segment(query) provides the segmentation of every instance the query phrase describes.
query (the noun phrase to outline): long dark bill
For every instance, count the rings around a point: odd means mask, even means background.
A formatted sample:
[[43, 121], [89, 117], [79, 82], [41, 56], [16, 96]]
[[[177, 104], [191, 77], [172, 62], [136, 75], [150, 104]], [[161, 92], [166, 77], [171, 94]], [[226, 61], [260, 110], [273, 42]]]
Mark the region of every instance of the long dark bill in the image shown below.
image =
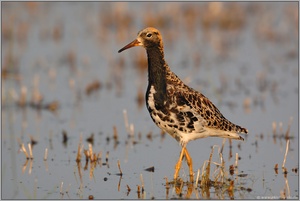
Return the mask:
[[136, 39], [130, 43], [119, 50], [118, 53], [119, 53], [127, 49], [135, 46], [138, 46], [143, 45]]

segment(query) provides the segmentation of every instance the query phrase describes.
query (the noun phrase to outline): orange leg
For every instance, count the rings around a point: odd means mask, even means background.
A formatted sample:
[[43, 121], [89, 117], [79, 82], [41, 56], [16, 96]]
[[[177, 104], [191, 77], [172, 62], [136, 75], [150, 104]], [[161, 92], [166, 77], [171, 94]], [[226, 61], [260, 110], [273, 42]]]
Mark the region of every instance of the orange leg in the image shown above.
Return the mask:
[[184, 149], [185, 151], [185, 147], [182, 147], [182, 148], [179, 159], [176, 165], [175, 166], [174, 180], [176, 180], [177, 179], [179, 170], [180, 170], [183, 157], [183, 156], [185, 152]]
[[194, 183], [193, 182], [194, 178], [193, 176], [194, 172], [193, 174], [193, 168], [192, 159], [189, 154], [186, 148], [184, 146], [184, 153], [186, 157], [187, 164], [189, 167], [190, 178], [190, 182]]
[[182, 148], [179, 159], [176, 165], [175, 164], [175, 169], [174, 180], [176, 180], [177, 179], [179, 170], [180, 170], [183, 157], [185, 155], [187, 163], [187, 164], [189, 167], [190, 178], [190, 182], [193, 182], [194, 179], [193, 174], [193, 168], [192, 159], [189, 154], [189, 153], [186, 148], [187, 147], [182, 147]]

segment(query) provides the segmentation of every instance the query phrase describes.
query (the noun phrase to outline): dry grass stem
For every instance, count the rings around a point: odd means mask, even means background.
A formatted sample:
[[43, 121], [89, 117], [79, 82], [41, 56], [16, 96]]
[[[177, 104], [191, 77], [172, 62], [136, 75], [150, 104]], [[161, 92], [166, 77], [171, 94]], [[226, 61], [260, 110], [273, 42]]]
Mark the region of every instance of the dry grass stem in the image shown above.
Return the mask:
[[130, 192], [131, 190], [131, 189], [127, 183], [126, 188], [127, 186], [127, 191]]
[[[209, 198], [209, 188], [214, 186], [223, 189], [222, 192], [227, 191], [231, 199], [234, 195], [234, 182], [229, 179], [228, 180], [228, 176], [235, 174], [237, 175], [236, 178], [236, 182], [239, 178], [237, 169], [238, 165], [239, 155], [235, 153], [235, 163], [229, 166], [229, 170], [227, 171], [225, 167], [225, 161], [224, 161], [222, 152], [224, 149], [224, 142], [226, 141], [223, 141], [223, 145], [220, 147], [216, 145], [213, 146], [208, 160], [205, 161], [202, 167], [202, 172], [200, 175], [200, 170], [198, 170], [197, 180], [195, 181], [200, 182], [200, 187], [202, 190], [202, 197], [206, 194]], [[214, 148], [218, 147], [219, 154], [219, 158], [220, 162], [218, 162], [212, 161], [212, 157], [214, 152]], [[211, 167], [211, 163], [212, 164], [216, 165], [216, 169], [212, 172], [212, 178], [210, 178]], [[196, 189], [198, 187], [194, 185]]]
[[120, 176], [122, 176], [122, 171], [120, 165], [120, 161], [118, 160], [117, 162], [120, 173]]
[[[220, 151], [219, 154], [221, 164], [219, 174], [220, 179], [221, 177], [221, 182], [223, 182], [225, 169], [225, 161], [223, 159], [223, 155], [221, 151], [222, 149], [223, 151], [223, 149], [225, 142], [224, 140], [222, 146], [222, 147]], [[215, 181], [217, 181], [218, 178], [216, 177]]]
[[234, 186], [234, 181], [232, 180], [231, 179], [230, 184], [227, 190], [228, 190], [229, 197], [232, 198], [234, 197], [234, 192], [233, 194]]
[[23, 143], [22, 143], [21, 147], [21, 151], [25, 154], [26, 159], [29, 159], [29, 156], [25, 147]]
[[106, 154], [106, 164], [108, 161], [109, 155], [109, 151], [107, 151]]
[[280, 191], [280, 199], [285, 200], [287, 199], [286, 193], [284, 188], [284, 191]]
[[93, 153], [92, 144], [89, 143], [88, 145], [89, 147], [89, 156], [91, 161], [94, 161], [93, 155], [94, 157]]
[[113, 137], [116, 142], [118, 139], [118, 134], [116, 126], [113, 126]]
[[288, 124], [288, 127], [285, 135], [285, 139], [289, 139], [289, 135], [291, 126], [293, 120], [293, 116], [292, 118], [291, 116]]
[[101, 168], [102, 166], [102, 151], [100, 151], [97, 156], [98, 163]]
[[273, 122], [272, 123], [273, 136], [276, 136], [276, 129], [277, 125], [275, 121]]
[[201, 178], [202, 178], [200, 184], [200, 186], [204, 186], [205, 185], [205, 181], [207, 181], [207, 172], [204, 170], [207, 169], [208, 164], [206, 163], [210, 163], [206, 160], [203, 165], [202, 167], [202, 171]]
[[290, 189], [288, 181], [288, 180], [285, 176], [285, 184], [287, 191], [289, 199], [291, 197], [290, 194]]
[[30, 159], [33, 159], [32, 148], [31, 144], [29, 143], [28, 142], [28, 146]]
[[214, 181], [216, 182], [220, 179], [218, 178], [221, 178], [221, 182], [223, 183], [225, 171], [225, 161], [223, 159], [223, 154], [220, 152], [219, 154], [221, 163], [222, 164], [218, 165], [220, 167], [216, 170], [219, 170], [219, 174], [217, 175], [216, 176]]
[[238, 153], [236, 153], [235, 163], [235, 167], [238, 167], [238, 160], [239, 156], [238, 158]]
[[92, 179], [93, 177], [94, 179], [94, 174], [93, 174], [96, 164], [97, 163], [90, 163], [90, 168], [89, 177], [91, 181]]
[[119, 179], [118, 186], [118, 193], [120, 190], [120, 188], [122, 176], [121, 174]]
[[167, 189], [171, 188], [169, 186], [168, 178], [166, 177], [165, 177], [166, 183], [166, 189]]
[[80, 181], [80, 185], [83, 185], [83, 179], [82, 175], [81, 162], [77, 162], [78, 173]]
[[134, 135], [134, 125], [132, 124], [130, 124], [130, 133], [129, 131], [130, 137], [132, 137], [133, 139]]
[[286, 149], [283, 162], [282, 167], [283, 169], [285, 166], [286, 158], [288, 153], [289, 147], [289, 140], [287, 140], [286, 147]]
[[129, 130], [129, 125], [128, 121], [127, 110], [125, 109], [124, 108], [123, 113], [125, 126], [127, 133], [131, 132]]
[[63, 187], [63, 182], [62, 180], [60, 187], [60, 193], [63, 194], [63, 189], [62, 191]]
[[137, 192], [139, 200], [140, 198], [140, 194], [141, 190], [140, 192], [140, 187], [141, 186], [137, 185]]
[[89, 163], [87, 158], [84, 168], [84, 171], [88, 169], [88, 165]]
[[142, 194], [144, 191], [144, 182], [142, 174], [140, 174], [141, 185], [142, 189]]
[[48, 160], [47, 159], [48, 154], [48, 150], [49, 149], [45, 148], [44, 161]]
[[221, 153], [223, 153], [224, 148], [226, 140], [226, 138], [224, 138], [222, 142], [222, 145], [220, 150], [218, 151]]
[[31, 174], [33, 165], [33, 160], [30, 160], [29, 163], [29, 172], [28, 170], [29, 176]]
[[[202, 176], [202, 179], [200, 185], [201, 186], [207, 186], [209, 184], [210, 178], [209, 180], [210, 176], [210, 167], [212, 159], [213, 151], [214, 151], [214, 147], [213, 145], [210, 155], [209, 159], [210, 160], [204, 162], [202, 173], [201, 178]], [[206, 162], [207, 162], [206, 168], [205, 165]], [[203, 169], [205, 168], [205, 170]]]
[[90, 160], [89, 159], [89, 151], [84, 149], [84, 154], [86, 157], [86, 161]]
[[22, 173], [24, 174], [25, 171], [29, 160], [28, 161], [27, 159], [22, 167]]
[[94, 160], [94, 154], [89, 154], [90, 162], [93, 162]]
[[167, 177], [165, 177], [166, 181], [166, 188], [165, 186], [166, 190], [166, 199], [168, 199], [169, 191], [170, 188]]
[[128, 196], [131, 190], [131, 189], [128, 184], [127, 186], [126, 184], [127, 188], [127, 196]]
[[199, 179], [200, 175], [200, 169], [198, 169], [196, 179], [196, 181], [194, 185], [194, 188], [197, 189]]
[[82, 153], [81, 155], [84, 146], [83, 145], [82, 146], [80, 142], [78, 145], [78, 150], [77, 154], [76, 161], [77, 162], [81, 161]]

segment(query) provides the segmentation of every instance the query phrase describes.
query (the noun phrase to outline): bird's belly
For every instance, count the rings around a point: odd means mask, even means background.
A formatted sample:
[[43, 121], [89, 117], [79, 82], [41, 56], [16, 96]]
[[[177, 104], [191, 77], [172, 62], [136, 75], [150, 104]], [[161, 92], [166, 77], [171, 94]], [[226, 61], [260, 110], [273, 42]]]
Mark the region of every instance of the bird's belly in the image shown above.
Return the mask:
[[162, 112], [152, 112], [154, 111], [150, 112], [151, 117], [155, 124], [161, 129], [165, 132], [169, 134], [178, 141], [180, 141], [180, 136], [178, 130], [178, 125], [176, 125], [174, 120], [170, 117], [166, 115], [162, 114]]
[[168, 115], [166, 115], [160, 111], [154, 111], [150, 112], [151, 117], [155, 124], [161, 129], [170, 135], [174, 138], [179, 142], [181, 142], [183, 139], [188, 138], [195, 138], [193, 137], [192, 137], [194, 132], [195, 132], [195, 129], [189, 128], [186, 127], [185, 122], [178, 122], [178, 120], [176, 118], [176, 114], [171, 113]]
[[146, 95], [146, 105], [152, 119], [157, 126], [177, 140], [177, 141], [182, 143], [183, 138], [185, 142], [192, 140], [196, 137], [195, 133], [199, 132], [199, 126], [201, 123], [200, 121], [196, 122], [198, 118], [194, 119], [193, 117], [183, 113], [184, 112], [180, 111], [176, 104], [166, 101], [162, 103], [155, 100], [154, 95], [156, 92], [154, 86], [151, 86], [150, 89]]

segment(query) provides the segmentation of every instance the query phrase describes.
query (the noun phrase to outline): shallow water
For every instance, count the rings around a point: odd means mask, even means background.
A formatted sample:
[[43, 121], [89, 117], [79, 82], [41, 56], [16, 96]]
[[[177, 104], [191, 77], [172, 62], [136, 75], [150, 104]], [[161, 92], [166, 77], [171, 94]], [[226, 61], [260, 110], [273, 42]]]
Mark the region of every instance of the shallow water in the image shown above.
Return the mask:
[[[172, 70], [186, 83], [207, 96], [229, 120], [247, 128], [249, 132], [244, 142], [232, 141], [232, 148], [226, 140], [223, 153], [227, 174], [230, 165], [234, 165], [236, 153], [240, 157], [236, 171], [233, 175], [226, 174], [226, 178], [234, 181], [234, 189], [231, 193], [226, 186], [220, 189], [212, 186], [207, 191], [199, 187], [192, 191], [190, 198], [210, 199], [277, 199], [282, 198], [299, 199], [299, 129], [298, 42], [298, 8], [296, 3], [214, 3], [117, 3], [95, 2], [83, 3], [37, 2], [33, 3], [5, 2], [2, 6], [2, 161], [1, 169], [2, 199], [34, 199], [87, 198], [90, 194], [96, 199], [129, 199], [146, 198], [165, 199], [187, 197], [188, 191], [185, 185], [181, 194], [176, 194], [175, 188], [166, 188], [165, 176], [171, 182], [180, 150], [178, 143], [168, 135], [162, 135], [149, 116], [143, 100], [147, 85], [146, 54], [142, 48], [134, 48], [118, 54], [119, 49], [134, 39], [138, 31], [147, 26], [156, 26], [163, 35], [166, 59]], [[220, 164], [218, 148], [222, 146], [223, 139], [207, 138], [189, 143], [187, 148], [192, 157], [195, 176], [209, 158], [212, 146], [216, 145], [212, 161]], [[79, 165], [75, 162], [81, 135], [84, 149], [88, 149], [87, 138], [94, 134], [93, 151], [102, 155], [95, 168], [89, 162], [87, 168], [84, 155]], [[42, 106], [57, 100], [59, 107], [55, 112], [30, 106], [32, 95], [42, 94]], [[38, 142], [33, 148], [33, 160], [27, 160], [18, 143], [24, 143], [26, 150], [31, 136]], [[281, 168], [286, 150], [286, 137], [289, 123], [289, 147], [285, 165], [288, 173], [284, 175]], [[98, 80], [101, 86], [88, 95], [85, 90], [89, 84]], [[21, 98], [21, 88], [27, 88], [25, 106], [20, 107], [17, 103]], [[188, 167], [184, 164], [179, 175], [184, 181], [188, 181]], [[126, 110], [129, 124], [133, 128], [133, 132], [126, 128], [124, 120], [124, 110]], [[214, 178], [217, 166], [212, 164], [210, 178]], [[68, 140], [63, 144], [63, 132], [67, 132]], [[118, 139], [114, 140], [114, 125], [117, 129]], [[48, 148], [48, 159], [44, 161], [44, 151]], [[144, 193], [136, 193], [143, 183]], [[154, 166], [154, 173], [144, 170]], [[119, 176], [118, 159], [123, 175]], [[273, 168], [278, 163], [278, 174]], [[139, 94], [142, 98], [140, 102], [136, 101]]]

